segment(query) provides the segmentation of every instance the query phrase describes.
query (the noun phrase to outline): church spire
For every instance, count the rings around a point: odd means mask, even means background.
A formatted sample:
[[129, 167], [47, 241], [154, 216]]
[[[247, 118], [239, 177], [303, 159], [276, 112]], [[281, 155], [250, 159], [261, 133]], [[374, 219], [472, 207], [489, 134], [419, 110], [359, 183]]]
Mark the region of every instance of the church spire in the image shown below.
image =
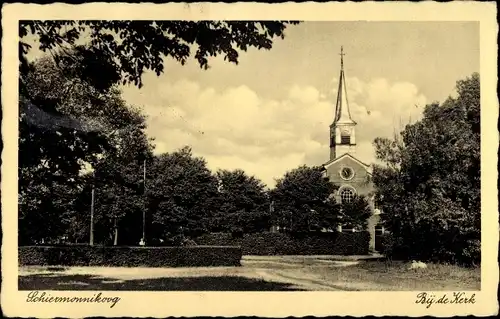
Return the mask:
[[339, 80], [339, 84], [335, 112], [335, 117], [333, 122], [330, 126], [330, 159], [334, 159], [346, 153], [354, 154], [356, 142], [355, 141], [355, 130], [356, 122], [352, 120], [347, 97], [347, 90], [345, 81], [344, 66], [343, 59], [344, 55], [343, 47], [341, 47], [341, 68]]
[[345, 54], [343, 50], [343, 46], [341, 46], [341, 54], [340, 52], [341, 60], [341, 69], [340, 73], [338, 90], [337, 97], [335, 113], [334, 123], [340, 123], [338, 122], [347, 123], [356, 123], [352, 119], [350, 113], [349, 106], [347, 98], [347, 92], [345, 80], [344, 67], [344, 63], [343, 59]]

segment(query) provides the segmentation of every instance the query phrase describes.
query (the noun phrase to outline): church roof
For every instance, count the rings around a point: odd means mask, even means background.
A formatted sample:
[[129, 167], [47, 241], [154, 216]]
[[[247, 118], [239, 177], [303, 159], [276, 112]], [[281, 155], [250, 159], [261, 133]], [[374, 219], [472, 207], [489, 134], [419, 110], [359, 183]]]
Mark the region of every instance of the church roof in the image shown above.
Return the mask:
[[352, 120], [351, 116], [347, 97], [347, 93], [345, 77], [343, 63], [343, 56], [345, 55], [343, 51], [343, 47], [341, 47], [341, 69], [339, 79], [339, 83], [336, 103], [334, 123], [343, 124], [356, 124], [356, 122]]
[[371, 174], [371, 165], [365, 163], [356, 158], [350, 154], [348, 153], [344, 153], [344, 154], [334, 159], [329, 160], [329, 161], [322, 165], [325, 168], [336, 163], [342, 159], [347, 157], [360, 164], [361, 165]]

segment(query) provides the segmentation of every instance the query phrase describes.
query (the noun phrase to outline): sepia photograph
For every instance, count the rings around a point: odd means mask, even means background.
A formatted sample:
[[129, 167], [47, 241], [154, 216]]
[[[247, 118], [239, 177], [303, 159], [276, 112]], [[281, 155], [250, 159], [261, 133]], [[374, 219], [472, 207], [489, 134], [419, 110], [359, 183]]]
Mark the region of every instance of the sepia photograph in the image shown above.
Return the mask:
[[[482, 286], [482, 218], [485, 214], [482, 202], [482, 119], [486, 105], [482, 104], [480, 21], [402, 21], [271, 19], [118, 19], [18, 19], [17, 164], [17, 288], [27, 303], [98, 303], [112, 309], [124, 301], [119, 292], [413, 292], [410, 304], [426, 309], [447, 304], [474, 305]], [[499, 215], [495, 204], [490, 213]]]

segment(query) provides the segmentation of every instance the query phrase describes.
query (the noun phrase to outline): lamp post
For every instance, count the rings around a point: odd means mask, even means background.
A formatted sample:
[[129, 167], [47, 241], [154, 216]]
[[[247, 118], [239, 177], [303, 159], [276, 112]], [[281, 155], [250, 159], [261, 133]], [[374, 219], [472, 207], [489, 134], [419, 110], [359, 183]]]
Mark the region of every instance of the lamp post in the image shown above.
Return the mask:
[[146, 159], [144, 160], [143, 175], [143, 199], [144, 203], [143, 210], [143, 232], [141, 242], [141, 246], [144, 246], [146, 241], [145, 230], [146, 209], [147, 205], [146, 201]]
[[94, 212], [95, 192], [95, 170], [93, 173], [92, 189], [91, 194], [91, 207], [90, 226], [90, 246], [93, 246], [94, 242]]

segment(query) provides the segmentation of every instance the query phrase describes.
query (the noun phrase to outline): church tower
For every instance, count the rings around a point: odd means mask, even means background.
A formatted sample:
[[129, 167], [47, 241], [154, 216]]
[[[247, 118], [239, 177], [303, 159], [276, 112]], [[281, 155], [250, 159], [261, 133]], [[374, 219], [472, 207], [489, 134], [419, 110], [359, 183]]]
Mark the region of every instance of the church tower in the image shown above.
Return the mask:
[[345, 78], [343, 60], [343, 55], [344, 57], [343, 47], [341, 47], [341, 66], [335, 113], [333, 122], [330, 126], [330, 161], [347, 153], [351, 155], [355, 155], [355, 148], [356, 144], [355, 139], [355, 130], [356, 122], [352, 120], [349, 108]]
[[[340, 73], [334, 119], [330, 127], [330, 159], [323, 165], [325, 176], [333, 183], [338, 186], [338, 190], [333, 194], [337, 202], [341, 204], [350, 203], [357, 196], [364, 196], [368, 201], [372, 214], [367, 220], [366, 230], [370, 233], [370, 238], [367, 249], [372, 252], [377, 250], [376, 229], [380, 219], [380, 210], [376, 208], [373, 195], [375, 190], [372, 180], [371, 166], [363, 162], [357, 158], [355, 153], [356, 147], [356, 140], [355, 131], [357, 123], [351, 117], [348, 101], [346, 81], [344, 71], [344, 54], [342, 46], [341, 48]], [[347, 221], [339, 224], [337, 230], [343, 232], [355, 232], [360, 230], [361, 225], [352, 225]]]

